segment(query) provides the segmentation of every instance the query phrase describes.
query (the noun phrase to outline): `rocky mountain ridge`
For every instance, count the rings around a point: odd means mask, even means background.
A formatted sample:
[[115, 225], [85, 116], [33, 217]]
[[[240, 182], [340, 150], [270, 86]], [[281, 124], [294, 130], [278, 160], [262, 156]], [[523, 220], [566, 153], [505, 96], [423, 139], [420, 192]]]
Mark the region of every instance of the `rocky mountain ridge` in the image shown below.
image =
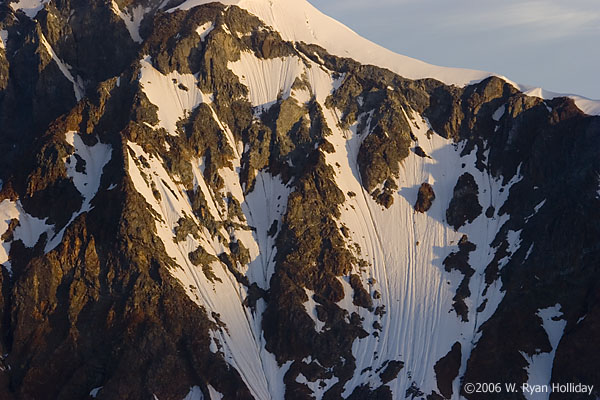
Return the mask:
[[[527, 96], [498, 76], [465, 86], [448, 85], [432, 78], [408, 79], [389, 70], [336, 56], [317, 44], [290, 40], [239, 5], [182, 1], [49, 1], [0, 4], [0, 147], [1, 283], [0, 398], [225, 399], [525, 398], [521, 393], [489, 395], [468, 394], [462, 389], [465, 382], [570, 382], [600, 385], [595, 359], [600, 318], [598, 311], [598, 149], [600, 118], [584, 114], [570, 98], [543, 99]], [[268, 8], [267, 1], [250, 3]]]

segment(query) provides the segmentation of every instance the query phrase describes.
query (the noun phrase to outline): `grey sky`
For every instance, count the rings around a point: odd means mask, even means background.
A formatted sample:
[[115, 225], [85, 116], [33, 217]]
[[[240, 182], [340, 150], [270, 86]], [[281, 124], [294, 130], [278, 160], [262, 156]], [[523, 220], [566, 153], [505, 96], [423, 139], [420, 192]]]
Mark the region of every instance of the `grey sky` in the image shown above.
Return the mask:
[[498, 73], [519, 83], [542, 87], [551, 91], [570, 94], [578, 94], [595, 99], [600, 99], [600, 0], [594, 0], [367, 0], [308, 0], [323, 12], [342, 22], [363, 36], [393, 51], [437, 65], [478, 69]]

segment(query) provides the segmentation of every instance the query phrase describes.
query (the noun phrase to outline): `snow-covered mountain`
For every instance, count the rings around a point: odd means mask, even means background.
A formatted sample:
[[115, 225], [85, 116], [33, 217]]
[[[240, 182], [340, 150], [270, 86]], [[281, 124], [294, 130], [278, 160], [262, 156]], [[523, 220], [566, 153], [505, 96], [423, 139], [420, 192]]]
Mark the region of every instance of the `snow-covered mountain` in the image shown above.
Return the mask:
[[593, 396], [600, 397], [600, 372], [595, 367], [600, 350], [600, 223], [599, 103], [578, 97], [562, 97], [523, 87], [490, 73], [433, 66], [386, 50], [362, 38], [302, 0], [229, 0], [215, 3], [199, 0], [20, 0], [0, 5], [0, 254], [2, 295], [0, 299], [0, 398], [15, 399], [463, 399], [561, 399], [561, 393], [531, 394], [521, 392], [469, 393], [467, 383], [547, 384], [553, 382], [595, 385]]

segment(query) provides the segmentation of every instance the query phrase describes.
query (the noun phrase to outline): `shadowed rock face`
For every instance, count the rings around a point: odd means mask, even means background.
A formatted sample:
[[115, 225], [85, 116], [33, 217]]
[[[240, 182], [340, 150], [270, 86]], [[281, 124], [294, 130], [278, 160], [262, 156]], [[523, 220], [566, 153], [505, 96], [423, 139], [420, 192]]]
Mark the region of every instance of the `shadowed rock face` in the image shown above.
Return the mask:
[[[584, 115], [569, 98], [545, 100], [525, 96], [496, 76], [461, 89], [430, 79], [411, 81], [386, 70], [330, 55], [319, 46], [288, 42], [244, 10], [215, 3], [172, 13], [163, 11], [182, 2], [119, 1], [115, 4], [127, 16], [144, 9], [138, 30], [143, 43], [134, 42], [125, 23], [108, 2], [52, 0], [32, 19], [4, 4], [0, 5], [0, 28], [9, 35], [0, 56], [0, 207], [20, 207], [0, 234], [7, 255], [0, 276], [0, 397], [8, 399], [87, 399], [94, 388], [101, 399], [182, 399], [196, 386], [206, 399], [216, 391], [226, 399], [260, 398], [248, 371], [237, 364], [251, 347], [261, 355], [250, 371], [283, 368], [268, 388], [284, 387], [288, 399], [335, 399], [450, 398], [453, 382], [527, 382], [528, 356], [555, 351], [551, 381], [600, 385], [597, 363], [599, 326], [600, 210], [598, 196], [600, 118]], [[464, 155], [475, 154], [476, 169], [511, 187], [504, 202], [487, 204], [481, 199], [489, 188], [479, 186], [471, 172], [460, 174], [448, 199], [424, 182], [408, 206], [428, 218], [440, 203], [449, 226], [460, 232], [479, 218], [502, 222], [492, 241], [485, 269], [485, 292], [499, 286], [504, 297], [476, 332], [478, 340], [471, 351], [457, 342], [431, 368], [432, 387], [413, 379], [403, 354], [381, 355], [380, 367], [356, 371], [359, 344], [397, 335], [384, 321], [392, 300], [375, 288], [385, 284], [370, 276], [369, 251], [357, 245], [358, 235], [344, 225], [343, 217], [353, 197], [377, 202], [389, 216], [404, 200], [399, 196], [410, 156], [433, 161], [437, 155], [417, 145], [415, 112], [429, 121], [428, 138], [443, 136]], [[282, 90], [268, 104], [252, 105], [248, 77], [235, 75], [232, 66], [248, 53], [263, 63], [295, 56], [306, 70], [325, 74], [338, 84], [320, 101], [306, 75], [297, 77], [289, 91], [307, 92], [303, 101]], [[473, 312], [486, 313], [487, 300], [478, 305], [470, 285], [479, 249], [471, 232], [440, 257], [441, 273], [459, 275], [448, 310], [463, 324]], [[172, 135], [159, 124], [159, 107], [149, 99], [150, 81], [142, 81], [144, 58], [181, 96], [201, 92], [209, 99], [184, 110]], [[338, 127], [354, 131], [359, 144], [348, 155], [364, 193], [346, 191], [335, 160]], [[552, 344], [539, 311], [559, 304], [565, 333], [558, 344]], [[245, 330], [216, 311], [223, 304], [237, 310], [255, 343], [232, 348], [233, 336]], [[250, 238], [262, 237], [258, 221], [264, 222], [267, 247], [253, 246]], [[275, 177], [284, 189], [272, 193], [266, 175]], [[257, 190], [269, 193], [258, 205], [251, 200]], [[464, 351], [468, 356], [465, 374], [458, 376]], [[261, 209], [281, 213], [265, 222]], [[213, 28], [203, 37], [196, 30], [207, 23]], [[328, 120], [333, 109], [339, 116], [339, 125]], [[225, 283], [236, 289], [220, 298]], [[519, 231], [518, 247], [507, 238]], [[259, 261], [266, 277], [255, 278]], [[523, 398], [503, 393], [488, 398]], [[505, 111], [499, 120], [493, 117], [501, 106]], [[181, 258], [171, 247], [183, 246]], [[483, 397], [462, 392], [469, 400]], [[193, 85], [182, 81], [193, 75]]]
[[453, 393], [452, 384], [454, 380], [458, 375], [461, 362], [461, 346], [459, 342], [456, 342], [448, 353], [435, 364], [434, 368], [436, 375], [437, 385], [440, 392], [445, 398], [451, 398]]
[[468, 321], [468, 308], [464, 300], [472, 295], [469, 286], [470, 279], [475, 270], [468, 264], [470, 253], [476, 250], [476, 245], [470, 242], [469, 241], [467, 235], [463, 235], [458, 244], [459, 251], [450, 253], [443, 262], [444, 267], [447, 272], [457, 271], [464, 275], [464, 277], [461, 282], [456, 291], [456, 294], [453, 299], [453, 308], [457, 315], [460, 316], [463, 321]]
[[471, 174], [465, 173], [459, 177], [459, 178], [454, 189], [454, 195], [446, 212], [446, 216], [448, 224], [457, 230], [466, 223], [474, 221], [482, 212], [482, 208], [478, 200], [478, 188], [474, 178]]

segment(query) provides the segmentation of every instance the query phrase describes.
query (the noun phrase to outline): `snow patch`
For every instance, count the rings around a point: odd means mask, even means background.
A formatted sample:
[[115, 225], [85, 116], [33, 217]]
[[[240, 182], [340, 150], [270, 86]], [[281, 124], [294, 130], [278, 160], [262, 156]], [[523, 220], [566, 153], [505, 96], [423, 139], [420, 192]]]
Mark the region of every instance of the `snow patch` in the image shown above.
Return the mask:
[[534, 207], [534, 210], [532, 214], [526, 217], [525, 218], [525, 222], [528, 222], [530, 218], [531, 218], [537, 214], [541, 208], [545, 205], [546, 201], [546, 199], [544, 199]]
[[[349, 282], [349, 277], [345, 276], [337, 277], [338, 281], [342, 284], [344, 296], [339, 302], [338, 300], [337, 305], [341, 308], [347, 310], [349, 315], [354, 311], [360, 311], [357, 306], [353, 305], [353, 290]], [[348, 318], [345, 319], [349, 322]]]
[[300, 373], [295, 381], [301, 384], [305, 384], [312, 392], [312, 397], [318, 400], [322, 399], [323, 395], [334, 385], [340, 380], [336, 377], [325, 379], [318, 379], [315, 381], [309, 381], [304, 375]]
[[6, 48], [6, 44], [8, 40], [8, 31], [4, 30], [0, 30], [0, 47], [1, 49], [5, 49]]
[[[241, 52], [239, 61], [229, 62], [228, 66], [238, 77], [241, 83], [249, 88], [249, 99], [252, 105], [261, 111], [267, 109], [279, 99], [285, 99], [291, 96], [295, 97], [301, 104], [315, 97], [321, 104], [340, 85], [343, 77], [333, 80], [330, 71], [308, 59], [293, 56], [268, 59], [261, 59], [249, 52]], [[292, 90], [296, 78], [306, 78], [309, 85], [309, 90]]]
[[95, 398], [97, 397], [100, 391], [103, 387], [104, 386], [100, 386], [100, 387], [95, 388], [90, 391], [89, 394], [90, 397]]
[[[192, 388], [191, 386], [189, 393], [182, 399], [185, 400], [204, 400], [204, 397], [202, 392], [199, 386], [193, 386]], [[211, 395], [210, 400], [213, 400], [213, 397]]]
[[539, 204], [534, 207], [534, 211], [535, 213], [539, 212], [539, 210], [543, 207], [546, 202], [546, 199], [545, 199], [539, 203]]
[[11, 8], [16, 12], [19, 10], [23, 11], [28, 17], [32, 19], [36, 17], [37, 13], [42, 9], [43, 9], [45, 4], [51, 0], [20, 0], [10, 4]]
[[207, 202], [209, 211], [214, 219], [220, 219], [221, 214], [219, 210], [218, 206], [215, 200], [212, 195], [211, 191], [206, 183], [204, 179], [204, 159], [192, 159], [191, 161], [193, 177], [194, 190], [200, 189], [203, 195]]
[[[564, 319], [561, 319], [562, 315], [560, 303], [553, 306], [539, 310], [537, 314], [542, 320], [544, 329], [548, 337], [552, 350], [548, 353], [540, 353], [529, 356], [522, 352], [522, 355], [527, 359], [529, 366], [527, 367], [528, 379], [527, 383], [532, 386], [535, 385], [546, 385], [550, 384], [551, 376], [555, 353], [567, 323]], [[534, 400], [549, 399], [549, 393], [537, 393], [533, 394], [524, 392], [525, 398]]]
[[258, 245], [259, 251], [249, 265], [247, 275], [251, 283], [257, 283], [259, 287], [267, 289], [275, 268], [275, 257], [277, 250], [275, 246], [276, 235], [269, 235], [269, 231], [275, 221], [280, 230], [281, 219], [286, 212], [287, 202], [291, 189], [282, 182], [280, 176], [273, 176], [267, 172], [262, 171], [257, 174], [253, 191], [247, 194], [242, 205], [242, 210], [250, 226], [255, 228], [253, 235]]
[[528, 259], [532, 252], [534, 247], [534, 246], [533, 242], [528, 249], [525, 257], [524, 260], [528, 260]]
[[493, 113], [492, 118], [497, 122], [501, 119], [504, 114], [506, 109], [506, 105], [503, 105], [500, 107]]
[[65, 231], [70, 224], [80, 215], [91, 210], [91, 203], [98, 191], [100, 186], [103, 170], [106, 164], [111, 160], [112, 154], [112, 149], [110, 145], [104, 144], [99, 141], [94, 146], [87, 146], [83, 141], [78, 133], [74, 131], [70, 131], [65, 134], [65, 140], [74, 147], [74, 153], [64, 159], [65, 165], [67, 172], [67, 176], [71, 178], [76, 188], [83, 197], [83, 203], [79, 210], [73, 214], [70, 220], [60, 232], [56, 233], [46, 245], [45, 251], [48, 252], [56, 247], [62, 240]]
[[206, 94], [197, 88], [197, 78], [192, 74], [181, 74], [175, 71], [165, 75], [161, 73], [152, 66], [151, 59], [149, 56], [140, 61], [141, 71], [139, 79], [144, 92], [150, 101], [152, 103], [158, 107], [159, 127], [165, 128], [170, 135], [177, 135], [177, 122], [182, 119], [186, 118], [189, 113], [202, 103], [212, 103], [212, 95]]
[[567, 97], [573, 100], [578, 108], [588, 115], [600, 115], [600, 100], [593, 100], [582, 96], [571, 94], [563, 94], [550, 91], [537, 87], [533, 87], [526, 85], [521, 85], [507, 80], [507, 81], [527, 95], [532, 97], [536, 97], [547, 100], [559, 97]]
[[[112, 153], [112, 149], [110, 145], [99, 142], [92, 146], [87, 146], [83, 141], [78, 133], [74, 131], [70, 131], [65, 134], [66, 141], [74, 147], [74, 153], [65, 160], [68, 177], [72, 178], [74, 185], [84, 198], [84, 203], [79, 212], [89, 211], [91, 209], [90, 204], [91, 201], [97, 193], [100, 186], [103, 168], [110, 161]], [[83, 161], [82, 171], [78, 171], [78, 158]]]
[[522, 230], [517, 231], [509, 230], [506, 235], [506, 239], [508, 246], [506, 250], [507, 254], [503, 258], [498, 261], [498, 269], [501, 270], [507, 265], [510, 260], [512, 255], [519, 249], [522, 241], [521, 237], [520, 237]]
[[210, 400], [219, 400], [223, 399], [224, 396], [213, 387], [211, 385], [207, 385], [210, 397]]
[[521, 242], [522, 241], [520, 236], [522, 231], [522, 229], [517, 231], [509, 230], [507, 234], [507, 238], [508, 246], [507, 251], [511, 252], [509, 253], [514, 253], [515, 251], [519, 249]]
[[133, 41], [137, 43], [142, 43], [143, 41], [139, 33], [140, 25], [145, 15], [150, 9], [145, 8], [141, 5], [132, 8], [128, 11], [121, 10], [116, 2], [112, 0], [111, 7], [114, 13], [122, 19]]
[[305, 104], [311, 100], [312, 96], [310, 92], [310, 91], [307, 90], [303, 88], [299, 90], [292, 90], [291, 95], [294, 99], [295, 99], [301, 104]]
[[[43, 220], [32, 216], [25, 211], [19, 201], [14, 202], [5, 198], [0, 204], [0, 235], [2, 235], [7, 231], [12, 220], [17, 218], [19, 225], [13, 230], [13, 241], [21, 240], [25, 246], [30, 248], [35, 246], [43, 232], [49, 233], [53, 231], [53, 226], [46, 223], [46, 219]], [[0, 248], [0, 264], [4, 264], [8, 262], [11, 242], [2, 242]]]
[[317, 303], [315, 301], [313, 297], [314, 295], [314, 291], [305, 288], [306, 296], [307, 294], [308, 300], [304, 304], [307, 314], [312, 318], [315, 323], [315, 327], [317, 332], [322, 332], [324, 328], [325, 323], [319, 320], [317, 316], [316, 307]]
[[299, 77], [304, 69], [304, 66], [301, 59], [297, 57], [285, 57], [269, 59], [260, 59], [250, 52], [243, 51], [240, 55], [240, 60], [233, 62], [229, 62], [228, 66], [238, 77], [241, 83], [247, 86], [249, 90], [249, 96], [251, 104], [255, 107], [261, 106], [267, 108], [277, 100], [280, 93], [285, 98], [289, 97], [292, 85], [297, 77]]
[[210, 21], [200, 26], [196, 29], [196, 32], [200, 37], [202, 41], [204, 41], [206, 37], [215, 27], [214, 21]]
[[594, 100], [585, 98], [581, 96], [573, 95], [567, 96], [574, 100], [577, 107], [581, 109], [585, 114], [591, 115], [600, 116], [600, 100]]

